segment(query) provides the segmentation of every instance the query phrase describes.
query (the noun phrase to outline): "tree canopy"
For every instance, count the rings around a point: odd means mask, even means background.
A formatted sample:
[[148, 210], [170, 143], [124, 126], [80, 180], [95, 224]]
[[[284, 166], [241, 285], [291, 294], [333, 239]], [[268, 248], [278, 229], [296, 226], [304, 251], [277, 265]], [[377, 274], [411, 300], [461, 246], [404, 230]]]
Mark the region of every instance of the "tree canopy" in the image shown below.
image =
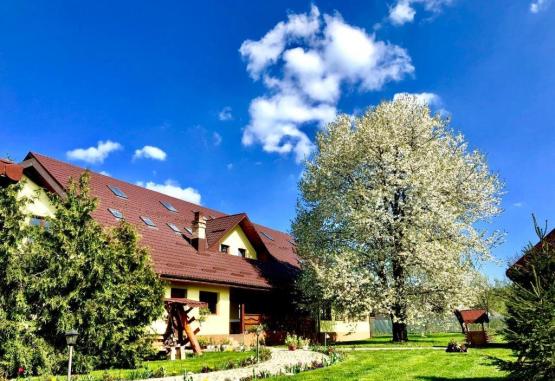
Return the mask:
[[429, 107], [412, 96], [407, 95], [390, 102], [384, 102], [359, 117], [340, 116], [317, 135], [316, 153], [307, 163], [300, 185], [300, 196], [293, 231], [305, 272], [322, 290], [319, 299], [333, 304], [334, 309], [352, 316], [375, 312], [388, 313], [393, 321], [395, 340], [406, 340], [406, 324], [431, 313], [450, 311], [474, 297], [468, 288], [475, 274], [475, 261], [490, 259], [490, 247], [499, 240], [499, 235], [479, 228], [477, 222], [485, 222], [500, 212], [501, 183], [497, 176], [489, 171], [484, 155], [475, 150], [470, 150], [462, 135], [453, 133], [448, 127], [449, 120], [430, 113]]
[[[56, 214], [40, 226], [27, 226], [28, 216], [22, 213], [24, 201], [16, 197], [22, 184], [16, 184], [0, 189], [0, 221], [3, 225], [2, 234], [6, 236], [1, 242], [0, 274], [1, 290], [17, 290], [6, 303], [0, 294], [1, 306], [8, 318], [23, 323], [25, 327], [32, 327], [31, 336], [42, 343], [45, 367], [38, 361], [22, 364], [22, 360], [0, 350], [0, 364], [12, 377], [17, 369], [23, 366], [28, 374], [38, 374], [58, 370], [65, 365], [62, 354], [66, 351], [64, 332], [75, 328], [79, 333], [75, 362], [76, 371], [81, 371], [114, 366], [133, 367], [153, 350], [147, 329], [162, 313], [163, 285], [153, 269], [148, 251], [139, 245], [139, 236], [130, 224], [123, 222], [112, 228], [104, 228], [91, 216], [98, 204], [89, 192], [89, 175], [85, 172], [77, 181], [71, 180], [64, 196], [49, 194]], [[20, 344], [22, 353], [34, 353], [30, 341]], [[6, 335], [18, 336], [16, 324], [7, 329]]]

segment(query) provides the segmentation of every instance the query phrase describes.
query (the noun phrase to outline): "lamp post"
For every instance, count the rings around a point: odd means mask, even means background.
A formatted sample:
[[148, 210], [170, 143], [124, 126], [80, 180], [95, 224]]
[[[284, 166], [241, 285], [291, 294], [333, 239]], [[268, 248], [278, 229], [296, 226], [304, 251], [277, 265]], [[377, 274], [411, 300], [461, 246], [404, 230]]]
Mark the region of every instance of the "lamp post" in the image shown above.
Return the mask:
[[71, 379], [72, 362], [73, 348], [77, 341], [78, 333], [75, 329], [74, 329], [67, 331], [65, 334], [66, 342], [68, 346], [69, 350], [68, 371], [68, 381], [72, 380]]

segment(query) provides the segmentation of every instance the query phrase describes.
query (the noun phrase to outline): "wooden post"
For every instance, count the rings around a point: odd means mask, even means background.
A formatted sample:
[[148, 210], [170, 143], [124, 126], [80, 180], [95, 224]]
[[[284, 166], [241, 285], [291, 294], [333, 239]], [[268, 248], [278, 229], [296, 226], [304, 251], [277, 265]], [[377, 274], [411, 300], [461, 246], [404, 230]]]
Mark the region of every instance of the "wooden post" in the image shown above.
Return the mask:
[[242, 303], [240, 305], [240, 325], [241, 333], [245, 334], [245, 305], [246, 304]]

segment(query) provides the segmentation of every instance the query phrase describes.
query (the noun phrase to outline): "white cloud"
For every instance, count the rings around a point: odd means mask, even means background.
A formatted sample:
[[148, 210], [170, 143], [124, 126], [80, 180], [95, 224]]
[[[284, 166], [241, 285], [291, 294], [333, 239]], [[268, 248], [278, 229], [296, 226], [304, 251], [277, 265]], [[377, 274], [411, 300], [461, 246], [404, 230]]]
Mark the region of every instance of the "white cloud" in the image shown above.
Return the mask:
[[226, 166], [228, 170], [232, 170], [234, 166], [233, 163], [228, 163]]
[[[443, 7], [451, 4], [455, 0], [397, 0], [394, 6], [390, 7], [389, 14], [389, 18], [392, 24], [399, 26], [413, 21], [416, 13], [415, 4], [420, 4], [427, 12], [440, 13]], [[541, 2], [545, 0], [537, 0]]]
[[529, 8], [531, 13], [538, 13], [541, 11], [545, 10], [549, 6], [550, 0], [535, 0], [533, 1], [532, 1]]
[[191, 187], [182, 188], [179, 183], [173, 180], [169, 179], [162, 184], [158, 184], [151, 181], [145, 182], [140, 181], [136, 183], [136, 184], [145, 188], [165, 194], [179, 199], [193, 203], [199, 205], [201, 204], [201, 196], [198, 190]]
[[67, 152], [66, 155], [68, 159], [73, 160], [78, 160], [86, 162], [92, 164], [103, 163], [106, 158], [113, 152], [119, 150], [123, 148], [121, 144], [109, 140], [105, 141], [99, 141], [96, 147], [82, 148], [78, 148]]
[[228, 106], [226, 106], [219, 112], [218, 117], [220, 121], [228, 121], [233, 119], [232, 110], [232, 108]]
[[240, 52], [247, 63], [247, 70], [254, 80], [262, 79], [267, 93], [252, 100], [249, 108], [250, 120], [244, 131], [242, 141], [244, 145], [261, 144], [265, 151], [283, 154], [293, 153], [298, 162], [307, 157], [314, 147], [305, 130], [310, 125], [325, 125], [335, 118], [342, 87], [347, 86], [363, 91], [379, 90], [388, 81], [397, 81], [414, 71], [409, 55], [401, 47], [380, 41], [362, 29], [348, 24], [338, 15], [321, 15], [317, 7], [313, 6], [309, 14], [290, 14], [287, 21], [279, 23], [258, 41], [247, 40], [241, 45]]
[[389, 17], [392, 23], [396, 25], [402, 25], [408, 22], [413, 22], [416, 11], [411, 6], [408, 0], [406, 1], [399, 1], [395, 6], [390, 9]]
[[520, 208], [524, 206], [524, 203], [522, 202], [516, 202], [512, 204], [514, 206], [512, 207]]
[[162, 161], [166, 161], [167, 155], [162, 149], [154, 146], [146, 145], [143, 148], [135, 150], [134, 154], [133, 159], [137, 159], [144, 158]]
[[213, 142], [214, 146], [219, 146], [222, 142], [222, 136], [217, 132], [213, 132]]
[[106, 171], [102, 170], [104, 171], [100, 171], [99, 173], [105, 176], [112, 177], [110, 173]]

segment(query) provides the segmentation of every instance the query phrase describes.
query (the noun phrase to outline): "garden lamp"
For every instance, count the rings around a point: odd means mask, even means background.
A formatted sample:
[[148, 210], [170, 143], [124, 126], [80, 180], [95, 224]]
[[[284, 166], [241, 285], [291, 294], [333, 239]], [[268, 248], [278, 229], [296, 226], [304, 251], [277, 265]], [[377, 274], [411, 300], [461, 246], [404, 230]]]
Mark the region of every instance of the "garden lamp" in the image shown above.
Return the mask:
[[65, 333], [66, 342], [68, 346], [69, 350], [68, 371], [68, 381], [72, 380], [71, 379], [72, 359], [73, 350], [73, 346], [76, 345], [78, 334], [78, 332], [74, 329], [70, 330]]

